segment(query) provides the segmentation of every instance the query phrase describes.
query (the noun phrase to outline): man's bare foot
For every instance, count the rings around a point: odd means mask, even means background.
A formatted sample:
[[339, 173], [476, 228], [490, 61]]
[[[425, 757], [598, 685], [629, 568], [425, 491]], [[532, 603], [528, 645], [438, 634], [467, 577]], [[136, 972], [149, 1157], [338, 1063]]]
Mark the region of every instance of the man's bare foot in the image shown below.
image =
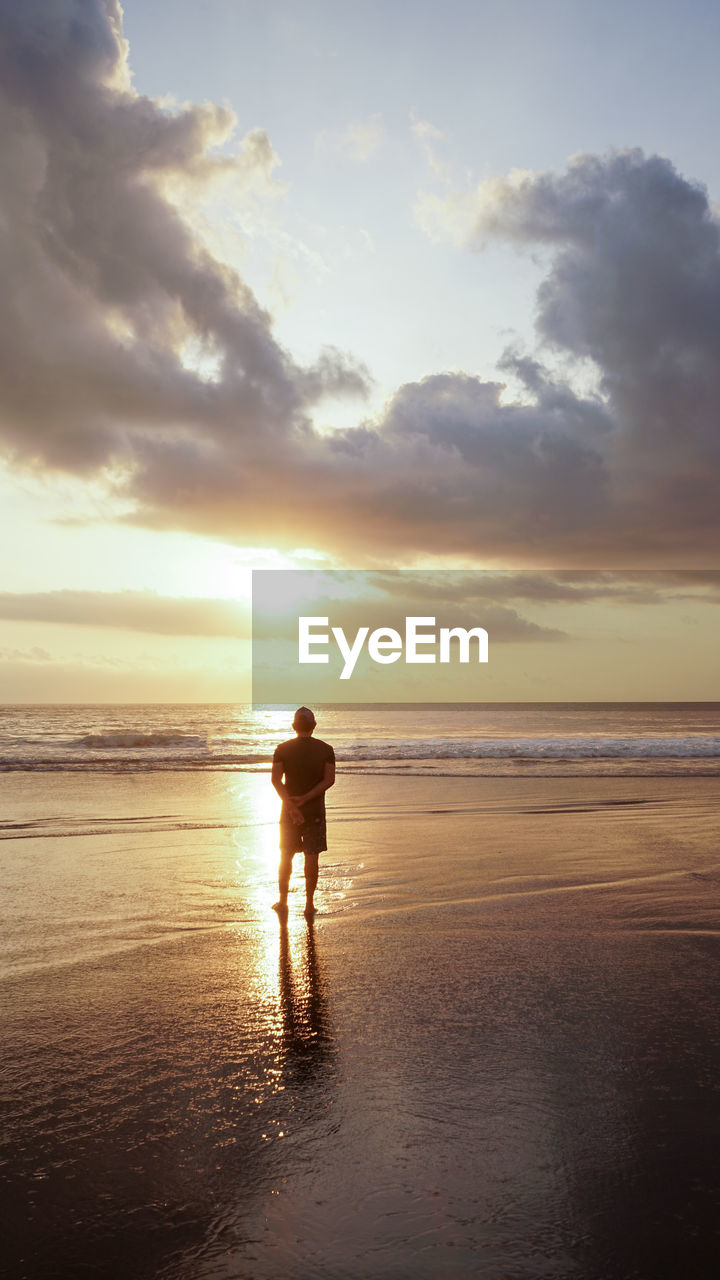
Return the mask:
[[310, 903], [305, 905], [304, 913], [303, 913], [306, 919], [310, 920], [314, 918], [316, 914], [316, 910], [314, 904]]
[[280, 900], [272, 904], [272, 908], [279, 916], [284, 917], [288, 915], [288, 906], [286, 901]]

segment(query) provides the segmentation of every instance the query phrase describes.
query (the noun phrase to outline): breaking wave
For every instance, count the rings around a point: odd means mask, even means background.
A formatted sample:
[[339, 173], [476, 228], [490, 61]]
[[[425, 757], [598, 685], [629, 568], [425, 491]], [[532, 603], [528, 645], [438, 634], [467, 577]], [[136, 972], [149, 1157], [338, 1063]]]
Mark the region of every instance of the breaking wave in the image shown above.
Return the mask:
[[[354, 707], [323, 709], [321, 735], [333, 744], [340, 767], [349, 772], [435, 772], [514, 775], [520, 772], [660, 772], [720, 774], [720, 707], [716, 704], [503, 704], [482, 706]], [[264, 708], [179, 705], [171, 706], [104, 706], [10, 707], [0, 711], [0, 770], [97, 771], [214, 770], [267, 771], [276, 744], [290, 733], [289, 715]]]
[[174, 749], [196, 749], [208, 747], [208, 738], [175, 730], [168, 730], [163, 732], [124, 732], [87, 734], [76, 741], [77, 745], [91, 749], [113, 751], [125, 749], [166, 749], [170, 751]]

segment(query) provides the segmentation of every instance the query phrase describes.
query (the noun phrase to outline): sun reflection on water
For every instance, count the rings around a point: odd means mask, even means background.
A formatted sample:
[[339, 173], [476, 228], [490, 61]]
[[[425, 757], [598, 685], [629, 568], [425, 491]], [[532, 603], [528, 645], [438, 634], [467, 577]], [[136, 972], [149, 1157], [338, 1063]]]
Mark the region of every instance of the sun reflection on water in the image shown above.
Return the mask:
[[239, 823], [234, 834], [234, 872], [242, 904], [242, 916], [232, 927], [237, 939], [238, 982], [243, 1020], [251, 1020], [253, 1045], [252, 1091], [258, 1105], [317, 1076], [317, 1067], [332, 1055], [332, 1041], [325, 984], [322, 976], [314, 925], [304, 919], [295, 903], [303, 899], [302, 861], [295, 867], [288, 920], [280, 920], [271, 907], [277, 896], [279, 802], [268, 779], [254, 780], [252, 785], [239, 784], [234, 793]]
[[[326, 983], [319, 958], [314, 925], [300, 917], [287, 923], [274, 918], [269, 925], [256, 924], [251, 931], [243, 930], [242, 939], [247, 1001], [252, 1010], [254, 1050], [250, 1070], [253, 1077], [251, 1087], [255, 1104], [261, 1106], [289, 1090], [294, 1098], [296, 1090], [308, 1087], [322, 1091], [323, 1068], [331, 1062], [335, 1051]], [[262, 1135], [264, 1140], [286, 1137], [293, 1131], [294, 1114], [287, 1114], [282, 1121], [268, 1117], [269, 1129]], [[251, 955], [245, 949], [249, 942]]]

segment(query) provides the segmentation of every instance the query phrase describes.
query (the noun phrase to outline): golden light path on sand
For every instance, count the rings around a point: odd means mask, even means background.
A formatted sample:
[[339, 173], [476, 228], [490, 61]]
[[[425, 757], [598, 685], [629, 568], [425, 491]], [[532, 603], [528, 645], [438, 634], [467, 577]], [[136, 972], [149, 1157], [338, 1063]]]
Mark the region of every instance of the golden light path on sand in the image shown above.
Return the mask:
[[[239, 824], [230, 849], [230, 877], [237, 885], [245, 919], [230, 925], [237, 938], [237, 948], [228, 952], [236, 960], [238, 1000], [244, 1007], [244, 1016], [251, 1018], [263, 1065], [253, 1083], [255, 1104], [260, 1107], [271, 1097], [285, 1091], [287, 1081], [308, 1060], [312, 1059], [326, 1038], [314, 926], [292, 909], [287, 921], [281, 922], [271, 907], [277, 896], [278, 830], [279, 803], [268, 780], [265, 788], [238, 788], [234, 795], [238, 808]], [[269, 733], [278, 741], [287, 725], [287, 712], [267, 711], [264, 715]], [[294, 898], [302, 892], [302, 862], [294, 868]], [[262, 1135], [268, 1141], [289, 1136], [286, 1128]], [[248, 844], [248, 825], [254, 835]]]

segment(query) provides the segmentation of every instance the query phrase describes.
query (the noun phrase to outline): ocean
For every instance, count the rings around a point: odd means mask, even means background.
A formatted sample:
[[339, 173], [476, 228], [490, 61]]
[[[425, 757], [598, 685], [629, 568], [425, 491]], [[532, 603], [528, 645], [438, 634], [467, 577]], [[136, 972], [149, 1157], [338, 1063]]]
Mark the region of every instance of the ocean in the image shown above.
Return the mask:
[[[352, 771], [458, 774], [484, 776], [622, 774], [717, 776], [720, 766], [720, 703], [516, 704], [431, 704], [345, 704], [317, 708], [319, 731], [334, 743], [339, 764]], [[237, 770], [266, 770], [276, 741], [292, 734], [288, 709], [190, 704], [174, 706], [11, 706], [0, 708], [0, 771]]]
[[16, 1280], [495, 1280], [715, 1280], [720, 1252], [720, 1030], [715, 1010], [720, 967], [719, 704], [430, 705], [317, 707], [318, 734], [336, 746], [339, 779], [328, 797], [328, 851], [321, 856], [317, 919], [303, 919], [302, 865], [295, 867], [287, 925], [275, 916], [278, 800], [268, 780], [273, 746], [290, 734], [288, 710], [226, 706], [8, 706], [0, 712], [3, 1054], [0, 1064], [0, 1183], [4, 1220], [1, 1270]]

